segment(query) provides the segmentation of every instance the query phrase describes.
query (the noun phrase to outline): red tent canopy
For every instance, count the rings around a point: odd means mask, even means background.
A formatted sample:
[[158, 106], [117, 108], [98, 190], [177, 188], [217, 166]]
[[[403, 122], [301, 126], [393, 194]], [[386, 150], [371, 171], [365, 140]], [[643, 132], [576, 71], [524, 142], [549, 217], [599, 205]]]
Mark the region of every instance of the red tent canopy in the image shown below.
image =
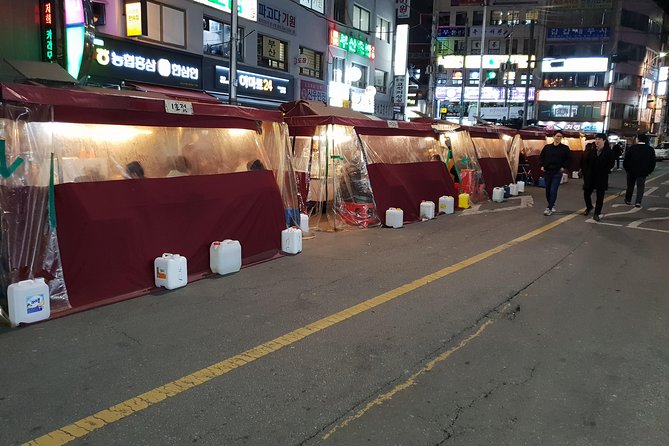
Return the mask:
[[167, 113], [165, 107], [165, 100], [174, 100], [175, 96], [157, 92], [146, 92], [85, 87], [73, 88], [58, 88], [24, 84], [1, 84], [1, 96], [4, 101], [52, 106], [53, 112], [52, 121], [64, 122], [128, 125], [236, 128], [256, 129], [256, 121], [271, 121], [280, 122], [282, 118], [279, 112], [253, 109], [206, 102], [192, 95], [192, 115]]
[[345, 108], [329, 106], [319, 102], [302, 100], [282, 104], [280, 109], [284, 114], [284, 120], [289, 126], [291, 135], [306, 136], [313, 136], [316, 126], [334, 124], [355, 127], [357, 133], [362, 134], [388, 136], [397, 135], [427, 137], [437, 137], [430, 123], [419, 123], [400, 121], [387, 121]]

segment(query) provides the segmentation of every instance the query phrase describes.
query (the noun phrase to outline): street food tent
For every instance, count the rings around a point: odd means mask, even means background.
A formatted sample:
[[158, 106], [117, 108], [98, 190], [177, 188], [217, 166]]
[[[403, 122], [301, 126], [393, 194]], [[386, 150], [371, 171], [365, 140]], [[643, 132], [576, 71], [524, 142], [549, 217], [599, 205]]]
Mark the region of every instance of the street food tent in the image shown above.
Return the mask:
[[443, 160], [443, 154], [431, 125], [379, 120], [350, 110], [307, 101], [299, 101], [281, 106], [293, 138], [295, 167], [298, 178], [303, 178], [300, 189], [313, 220], [322, 228], [322, 215], [327, 215], [327, 229], [340, 229], [344, 225], [364, 227], [385, 221], [385, 211], [391, 207], [403, 208], [405, 222], [419, 221], [420, 217], [420, 202], [427, 199], [436, 202], [441, 195], [454, 195], [454, 186], [443, 162], [430, 161], [436, 154]]
[[475, 147], [478, 160], [482, 170], [486, 193], [492, 198], [492, 192], [494, 187], [502, 187], [509, 184], [515, 180], [512, 174], [506, 149], [507, 141], [511, 141], [512, 137], [493, 127], [468, 127], [467, 129], [471, 137]]
[[[153, 288], [153, 259], [166, 252], [178, 253], [188, 258], [189, 281], [209, 274], [209, 246], [214, 240], [235, 239], [241, 242], [244, 265], [271, 259], [280, 253], [280, 232], [285, 228], [284, 208], [297, 206], [286, 128], [277, 112], [226, 106], [195, 98], [179, 110], [188, 114], [166, 113], [173, 97], [163, 94], [87, 88], [57, 88], [20, 84], [1, 85], [0, 139], [9, 163], [23, 161], [9, 176], [0, 180], [0, 204], [3, 214], [2, 237], [2, 290], [9, 284], [34, 277], [45, 277], [50, 289], [52, 311], [84, 309], [144, 294]], [[145, 178], [133, 179], [143, 170]]]
[[546, 144], [546, 135], [544, 131], [536, 130], [520, 130], [518, 134], [522, 141], [522, 153], [525, 159], [526, 168], [527, 174], [531, 179], [534, 184], [536, 184], [542, 175], [540, 164], [540, 154], [543, 148]]
[[460, 182], [459, 186], [460, 192], [469, 193], [471, 202], [476, 203], [488, 200], [488, 196], [485, 190], [485, 185], [482, 170], [477, 157], [475, 147], [469, 132], [465, 127], [460, 127], [454, 130], [452, 128], [439, 125], [436, 125], [437, 130], [440, 131], [447, 147], [450, 147], [453, 161]]

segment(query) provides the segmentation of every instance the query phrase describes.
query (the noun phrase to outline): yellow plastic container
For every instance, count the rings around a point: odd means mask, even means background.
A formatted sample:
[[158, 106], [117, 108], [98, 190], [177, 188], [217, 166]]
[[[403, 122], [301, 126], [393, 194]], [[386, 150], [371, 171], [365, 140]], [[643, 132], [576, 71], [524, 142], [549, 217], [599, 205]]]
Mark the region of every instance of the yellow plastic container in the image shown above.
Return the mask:
[[470, 207], [469, 193], [460, 193], [458, 199], [458, 207], [462, 209], [466, 209]]

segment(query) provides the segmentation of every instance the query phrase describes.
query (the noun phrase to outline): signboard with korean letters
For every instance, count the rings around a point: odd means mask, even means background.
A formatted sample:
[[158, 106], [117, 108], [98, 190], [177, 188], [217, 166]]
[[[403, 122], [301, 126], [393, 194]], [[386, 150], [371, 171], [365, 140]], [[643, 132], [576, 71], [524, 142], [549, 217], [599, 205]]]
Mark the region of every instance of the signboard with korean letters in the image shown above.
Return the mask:
[[95, 39], [95, 52], [90, 73], [92, 77], [97, 77], [106, 79], [136, 81], [169, 86], [198, 89], [202, 89], [201, 67], [203, 58], [193, 55], [169, 50], [125, 40], [120, 40], [105, 36], [101, 36]]

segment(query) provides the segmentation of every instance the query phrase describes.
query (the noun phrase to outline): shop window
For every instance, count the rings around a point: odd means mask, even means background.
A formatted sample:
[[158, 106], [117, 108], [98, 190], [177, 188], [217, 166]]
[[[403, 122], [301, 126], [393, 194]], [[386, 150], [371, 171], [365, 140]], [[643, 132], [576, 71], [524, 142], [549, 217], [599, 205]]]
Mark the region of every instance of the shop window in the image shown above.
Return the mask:
[[450, 20], [451, 16], [450, 11], [448, 12], [441, 12], [439, 13], [438, 22], [438, 26], [450, 26]]
[[262, 35], [258, 35], [258, 65], [261, 66], [280, 70], [287, 71], [287, 42], [268, 36]]
[[[231, 25], [207, 18], [203, 18], [203, 53], [208, 55], [219, 56], [230, 58]], [[243, 44], [244, 28], [238, 28], [237, 51], [238, 60], [243, 61]]]
[[474, 11], [473, 13], [473, 17], [472, 26], [482, 26], [484, 18], [483, 15], [483, 11]]
[[93, 21], [95, 26], [101, 26], [106, 24], [106, 7], [105, 3], [98, 2], [94, 0], [91, 4], [93, 15]]
[[300, 5], [301, 5], [318, 12], [322, 14], [324, 13], [324, 0], [300, 0]]
[[185, 11], [157, 3], [153, 2], [147, 2], [147, 9], [148, 39], [175, 46], [186, 47], [186, 32]]
[[386, 93], [387, 89], [386, 84], [387, 86], [387, 79], [388, 73], [384, 71], [380, 70], [375, 70], [374, 75], [374, 85], [378, 93]]
[[367, 10], [357, 5], [353, 5], [353, 21], [352, 26], [364, 32], [369, 32], [370, 26], [370, 12]]
[[376, 32], [375, 34], [377, 39], [385, 41], [390, 43], [390, 22], [380, 17], [377, 17], [376, 22]]
[[299, 68], [299, 74], [305, 76], [312, 77], [318, 79], [323, 79], [323, 73], [322, 69], [323, 63], [323, 53], [317, 52], [308, 48], [300, 47], [300, 54], [307, 57], [307, 65]]
[[345, 75], [345, 58], [332, 57], [332, 72], [331, 81], [339, 83], [344, 83]]
[[352, 63], [351, 69], [349, 73], [352, 77], [351, 78], [351, 86], [354, 87], [364, 89], [367, 85], [367, 67], [363, 65]]
[[467, 12], [456, 12], [456, 21], [455, 26], [468, 26], [468, 19]]
[[346, 23], [346, 0], [334, 0], [334, 20], [341, 23]]

